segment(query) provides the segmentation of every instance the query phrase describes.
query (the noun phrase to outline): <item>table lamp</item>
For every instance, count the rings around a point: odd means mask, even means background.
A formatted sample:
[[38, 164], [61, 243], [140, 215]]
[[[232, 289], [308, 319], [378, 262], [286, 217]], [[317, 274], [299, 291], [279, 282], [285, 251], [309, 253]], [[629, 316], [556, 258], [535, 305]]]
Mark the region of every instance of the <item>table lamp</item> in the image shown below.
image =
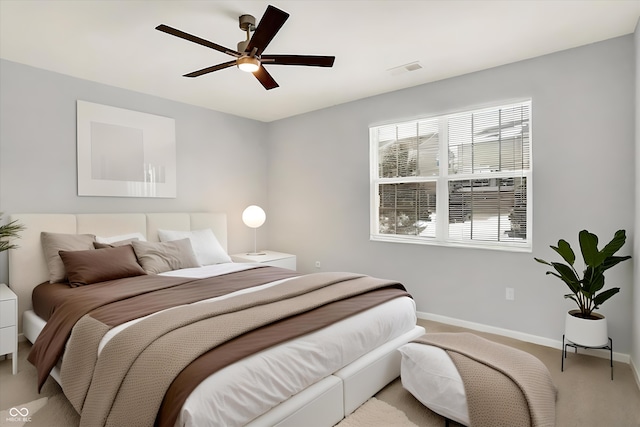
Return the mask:
[[254, 228], [254, 252], [246, 254], [252, 256], [265, 255], [265, 252], [257, 252], [257, 228], [264, 224], [266, 219], [266, 215], [263, 209], [255, 205], [251, 205], [244, 210], [242, 215], [242, 219], [245, 225], [251, 228]]

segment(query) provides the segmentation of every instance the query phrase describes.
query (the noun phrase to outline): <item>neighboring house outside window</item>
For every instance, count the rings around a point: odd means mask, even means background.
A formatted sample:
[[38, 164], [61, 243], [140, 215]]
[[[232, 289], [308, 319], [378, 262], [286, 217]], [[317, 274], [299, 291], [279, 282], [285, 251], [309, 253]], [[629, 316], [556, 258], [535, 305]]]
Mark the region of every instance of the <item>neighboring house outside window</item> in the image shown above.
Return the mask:
[[531, 251], [531, 220], [532, 216], [531, 183], [531, 100], [524, 102], [379, 126], [370, 128], [371, 200], [371, 240], [486, 248], [519, 251]]

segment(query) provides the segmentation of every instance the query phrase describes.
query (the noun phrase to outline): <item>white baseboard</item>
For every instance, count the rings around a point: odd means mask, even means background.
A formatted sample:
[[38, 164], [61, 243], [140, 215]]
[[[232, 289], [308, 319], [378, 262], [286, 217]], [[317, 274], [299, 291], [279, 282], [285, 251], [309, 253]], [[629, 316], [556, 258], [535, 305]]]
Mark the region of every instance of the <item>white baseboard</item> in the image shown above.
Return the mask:
[[[521, 332], [501, 328], [482, 324], [424, 312], [417, 312], [417, 317], [420, 319], [428, 320], [483, 332], [490, 333], [549, 347], [562, 350], [562, 340], [555, 340]], [[580, 349], [580, 352], [591, 355], [608, 359], [611, 356], [608, 350], [602, 350]], [[613, 360], [625, 363], [630, 364], [631, 359], [629, 354], [619, 353], [613, 351]], [[636, 380], [638, 380], [638, 372], [636, 369]]]
[[630, 361], [630, 366], [638, 387], [639, 389], [640, 387], [640, 371], [636, 365], [635, 366], [634, 361], [632, 358]]

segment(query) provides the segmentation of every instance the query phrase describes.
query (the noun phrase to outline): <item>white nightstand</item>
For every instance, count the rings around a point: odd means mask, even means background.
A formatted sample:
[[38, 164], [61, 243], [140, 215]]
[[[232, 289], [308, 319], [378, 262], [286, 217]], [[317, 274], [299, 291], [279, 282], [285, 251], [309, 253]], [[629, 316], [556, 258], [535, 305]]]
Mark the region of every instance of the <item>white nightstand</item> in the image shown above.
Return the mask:
[[0, 284], [0, 355], [12, 354], [12, 371], [14, 375], [17, 374], [18, 347], [17, 346], [17, 326], [18, 322], [17, 313], [17, 297], [5, 283]]
[[267, 250], [259, 251], [265, 255], [251, 255], [244, 253], [231, 255], [231, 259], [235, 262], [255, 263], [259, 263], [277, 267], [285, 268], [293, 270], [296, 270], [296, 256], [291, 254], [284, 253]]

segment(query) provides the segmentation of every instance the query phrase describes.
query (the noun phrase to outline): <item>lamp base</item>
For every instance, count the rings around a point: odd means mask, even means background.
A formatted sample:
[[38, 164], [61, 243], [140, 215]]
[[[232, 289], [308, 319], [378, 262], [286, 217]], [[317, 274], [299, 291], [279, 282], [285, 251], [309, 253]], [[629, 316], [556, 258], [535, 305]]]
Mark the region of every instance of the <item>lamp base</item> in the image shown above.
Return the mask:
[[266, 255], [266, 253], [262, 252], [254, 252], [250, 253], [246, 253], [246, 255], [251, 256], [259, 256]]

